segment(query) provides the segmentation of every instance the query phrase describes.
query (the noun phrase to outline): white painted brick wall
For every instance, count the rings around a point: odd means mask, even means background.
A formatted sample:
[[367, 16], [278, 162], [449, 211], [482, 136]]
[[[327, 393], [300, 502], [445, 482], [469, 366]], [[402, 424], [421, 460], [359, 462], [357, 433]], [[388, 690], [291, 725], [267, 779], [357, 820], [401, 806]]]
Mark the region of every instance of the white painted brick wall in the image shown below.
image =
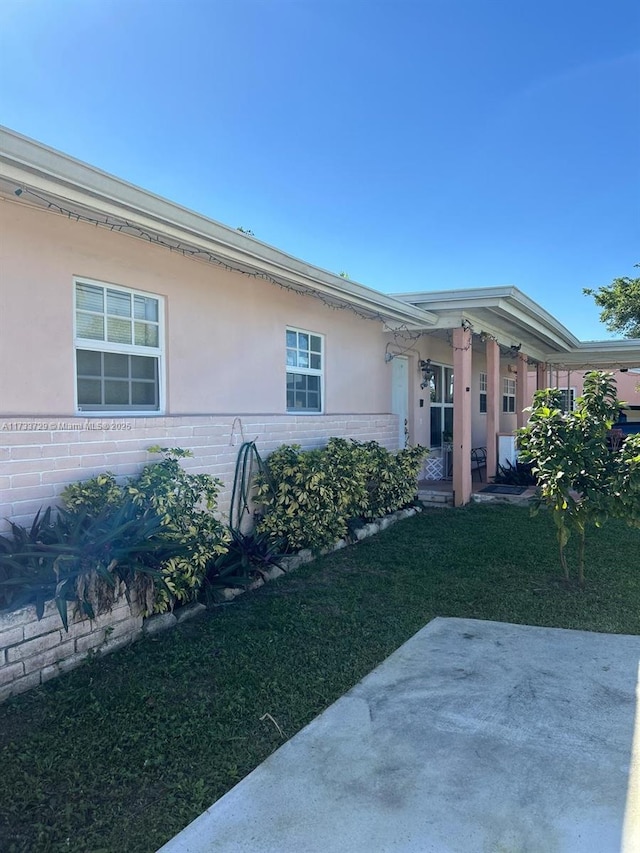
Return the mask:
[[[306, 449], [322, 447], [332, 435], [364, 441], [376, 440], [391, 450], [397, 448], [396, 416], [387, 414], [321, 415], [300, 416], [259, 414], [242, 416], [190, 416], [114, 419], [100, 418], [116, 425], [125, 423], [127, 430], [95, 430], [90, 427], [97, 422], [81, 418], [0, 418], [0, 533], [8, 528], [8, 519], [28, 525], [40, 507], [54, 504], [67, 484], [83, 480], [108, 469], [121, 479], [139, 472], [144, 464], [156, 458], [147, 452], [148, 447], [156, 444], [193, 450], [194, 459], [184, 461], [185, 467], [196, 473], [208, 473], [220, 478], [224, 483], [219, 502], [220, 513], [224, 516], [228, 510], [238, 449], [243, 440], [256, 440], [260, 453], [265, 456], [284, 443], [297, 443]], [[51, 426], [48, 430], [22, 428], [35, 421]], [[83, 429], [70, 429], [69, 424]]]

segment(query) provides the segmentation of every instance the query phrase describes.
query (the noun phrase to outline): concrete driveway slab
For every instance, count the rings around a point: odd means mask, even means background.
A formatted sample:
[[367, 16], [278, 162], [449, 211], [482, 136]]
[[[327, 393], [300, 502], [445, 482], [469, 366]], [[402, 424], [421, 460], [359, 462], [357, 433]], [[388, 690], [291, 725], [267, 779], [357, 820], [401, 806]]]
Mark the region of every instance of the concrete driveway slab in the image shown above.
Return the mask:
[[633, 758], [640, 637], [521, 626], [477, 620], [436, 618], [165, 846], [162, 853], [480, 853], [640, 853], [639, 733]]

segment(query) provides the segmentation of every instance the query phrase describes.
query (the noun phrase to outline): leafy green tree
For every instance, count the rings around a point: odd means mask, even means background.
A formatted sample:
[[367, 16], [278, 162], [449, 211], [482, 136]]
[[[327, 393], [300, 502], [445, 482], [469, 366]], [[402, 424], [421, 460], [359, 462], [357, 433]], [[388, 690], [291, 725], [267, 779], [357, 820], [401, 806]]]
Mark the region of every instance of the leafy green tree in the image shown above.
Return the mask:
[[578, 537], [578, 584], [584, 585], [585, 532], [590, 523], [600, 527], [609, 517], [619, 517], [632, 526], [640, 526], [640, 435], [625, 437], [620, 443], [611, 441], [611, 430], [621, 408], [612, 374], [595, 371], [586, 374], [583, 395], [577, 399], [575, 411], [562, 412], [561, 393], [557, 388], [535, 392], [529, 424], [517, 432], [522, 461], [533, 463], [533, 471], [538, 483], [540, 495], [537, 510], [544, 503], [551, 510], [557, 533], [561, 564], [565, 579], [569, 582], [569, 569], [565, 548], [572, 533]]
[[[640, 278], [621, 277], [615, 279], [610, 285], [604, 286], [596, 290], [590, 289], [584, 289], [584, 293], [593, 297], [597, 305], [602, 309], [600, 317], [610, 331], [617, 332], [629, 338], [640, 338]], [[640, 267], [637, 263], [635, 267]]]

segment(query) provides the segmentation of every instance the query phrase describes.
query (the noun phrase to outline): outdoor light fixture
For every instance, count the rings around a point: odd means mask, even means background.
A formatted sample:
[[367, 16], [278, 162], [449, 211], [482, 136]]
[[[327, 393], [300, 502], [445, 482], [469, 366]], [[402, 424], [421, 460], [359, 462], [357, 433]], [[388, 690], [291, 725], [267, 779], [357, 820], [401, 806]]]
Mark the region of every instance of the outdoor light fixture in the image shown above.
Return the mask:
[[420, 360], [419, 367], [422, 372], [423, 376], [423, 380], [421, 383], [420, 388], [423, 389], [427, 388], [434, 376], [434, 370], [431, 365], [431, 359]]
[[21, 188], [16, 188], [14, 192], [15, 195], [19, 197], [20, 196], [22, 195], [23, 191], [23, 189]]

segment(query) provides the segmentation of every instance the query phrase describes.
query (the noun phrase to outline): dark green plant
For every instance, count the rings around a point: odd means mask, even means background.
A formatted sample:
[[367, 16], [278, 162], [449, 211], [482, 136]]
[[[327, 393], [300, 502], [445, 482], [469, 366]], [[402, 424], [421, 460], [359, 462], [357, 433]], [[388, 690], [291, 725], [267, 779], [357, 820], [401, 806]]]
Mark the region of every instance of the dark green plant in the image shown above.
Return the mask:
[[161, 521], [155, 513], [148, 511], [141, 514], [131, 500], [126, 499], [115, 509], [106, 505], [96, 516], [84, 511], [59, 510], [52, 519], [51, 508], [38, 515], [29, 529], [12, 523], [12, 537], [0, 537], [0, 603], [14, 609], [31, 603], [35, 604], [38, 618], [42, 617], [45, 602], [54, 599], [64, 625], [68, 629], [68, 602], [76, 601], [82, 613], [92, 618], [112, 605], [115, 588], [120, 582], [124, 583], [127, 594], [134, 588], [138, 595], [148, 596], [152, 584], [148, 581], [156, 574], [149, 556], [168, 558], [179, 552], [179, 546], [168, 544], [160, 538]]
[[416, 495], [417, 478], [428, 449], [419, 445], [402, 449], [393, 454], [374, 441], [358, 445], [366, 452], [366, 488], [368, 497], [364, 517], [370, 519], [386, 515], [412, 503]]
[[31, 603], [35, 604], [38, 618], [42, 617], [46, 601], [52, 598], [52, 591], [55, 591], [55, 578], [53, 574], [51, 561], [46, 559], [40, 548], [57, 540], [52, 531], [51, 516], [51, 508], [38, 512], [31, 525], [27, 527], [10, 522], [11, 534], [0, 536], [0, 609], [16, 609]]
[[227, 551], [219, 556], [209, 564], [202, 590], [202, 595], [208, 604], [215, 600], [220, 589], [232, 586], [246, 587], [253, 581], [260, 577], [266, 577], [270, 569], [276, 567], [280, 568], [284, 550], [278, 541], [274, 542], [268, 534], [263, 532], [244, 533], [232, 529]]
[[302, 451], [298, 445], [283, 445], [266, 460], [268, 476], [258, 475], [257, 501], [264, 507], [264, 517], [258, 529], [282, 541], [287, 550], [306, 548], [320, 550], [346, 535], [351, 519], [370, 519], [384, 515], [411, 503], [415, 497], [417, 476], [427, 450], [421, 447], [409, 448], [392, 454], [376, 442], [361, 443], [332, 437], [324, 450]]
[[218, 556], [226, 552], [229, 535], [227, 530], [214, 514], [218, 495], [223, 483], [210, 475], [189, 473], [182, 468], [179, 459], [192, 456], [192, 452], [176, 448], [163, 448], [156, 446], [149, 448], [149, 452], [162, 454], [163, 458], [158, 462], [148, 464], [138, 476], [130, 480], [126, 488], [127, 494], [142, 511], [152, 509], [161, 519], [160, 539], [181, 546], [181, 554], [159, 562], [158, 567], [163, 583], [157, 587], [155, 609], [158, 613], [171, 608], [175, 602], [186, 603], [195, 599], [203, 582], [209, 563]]
[[[611, 331], [623, 334], [625, 337], [636, 338], [640, 337], [640, 278], [620, 277], [615, 279], [612, 283], [595, 290], [587, 288], [582, 291], [587, 295], [593, 296], [596, 303], [601, 309], [600, 319], [607, 327]], [[637, 263], [635, 267], [640, 267]]]
[[517, 460], [514, 466], [509, 460], [505, 460], [505, 465], [498, 464], [497, 472], [493, 480], [495, 484], [519, 486], [531, 486], [536, 485], [536, 480], [532, 472], [532, 463], [524, 463]]
[[105, 472], [87, 480], [67, 485], [62, 492], [62, 500], [66, 508], [71, 511], [85, 512], [90, 515], [99, 515], [106, 506], [115, 509], [123, 503], [125, 496], [125, 491], [123, 487], [117, 484], [115, 477], [111, 472]]
[[551, 511], [556, 527], [561, 563], [565, 579], [570, 580], [565, 547], [572, 533], [578, 537], [578, 584], [584, 585], [585, 532], [589, 523], [600, 527], [611, 516], [623, 518], [631, 525], [640, 525], [640, 438], [626, 439], [618, 449], [613, 449], [609, 440], [609, 432], [621, 408], [612, 374], [595, 371], [586, 374], [583, 395], [577, 399], [575, 411], [562, 412], [561, 393], [556, 388], [536, 392], [528, 425], [518, 431], [518, 441], [523, 460], [531, 462], [540, 490], [540, 499]]
[[195, 599], [201, 586], [209, 563], [226, 550], [228, 535], [223, 525], [214, 515], [221, 482], [207, 474], [192, 474], [182, 467], [180, 460], [193, 456], [189, 450], [152, 446], [148, 452], [161, 454], [162, 458], [145, 466], [139, 475], [129, 478], [125, 485], [119, 486], [111, 473], [105, 473], [86, 481], [68, 486], [63, 492], [62, 499], [69, 513], [85, 513], [89, 516], [113, 513], [125, 502], [130, 501], [138, 515], [155, 514], [160, 520], [157, 551], [145, 558], [155, 577], [155, 601], [147, 594], [147, 609], [161, 612], [172, 608], [176, 602], [185, 603]]
[[308, 547], [319, 550], [344, 535], [346, 528], [344, 516], [336, 505], [336, 494], [331, 482], [321, 450], [304, 451], [297, 445], [285, 445], [275, 451], [266, 461], [269, 473], [269, 483], [259, 474], [256, 499], [263, 507], [265, 514], [258, 526], [258, 532], [265, 532], [274, 540], [282, 540], [289, 551]]

